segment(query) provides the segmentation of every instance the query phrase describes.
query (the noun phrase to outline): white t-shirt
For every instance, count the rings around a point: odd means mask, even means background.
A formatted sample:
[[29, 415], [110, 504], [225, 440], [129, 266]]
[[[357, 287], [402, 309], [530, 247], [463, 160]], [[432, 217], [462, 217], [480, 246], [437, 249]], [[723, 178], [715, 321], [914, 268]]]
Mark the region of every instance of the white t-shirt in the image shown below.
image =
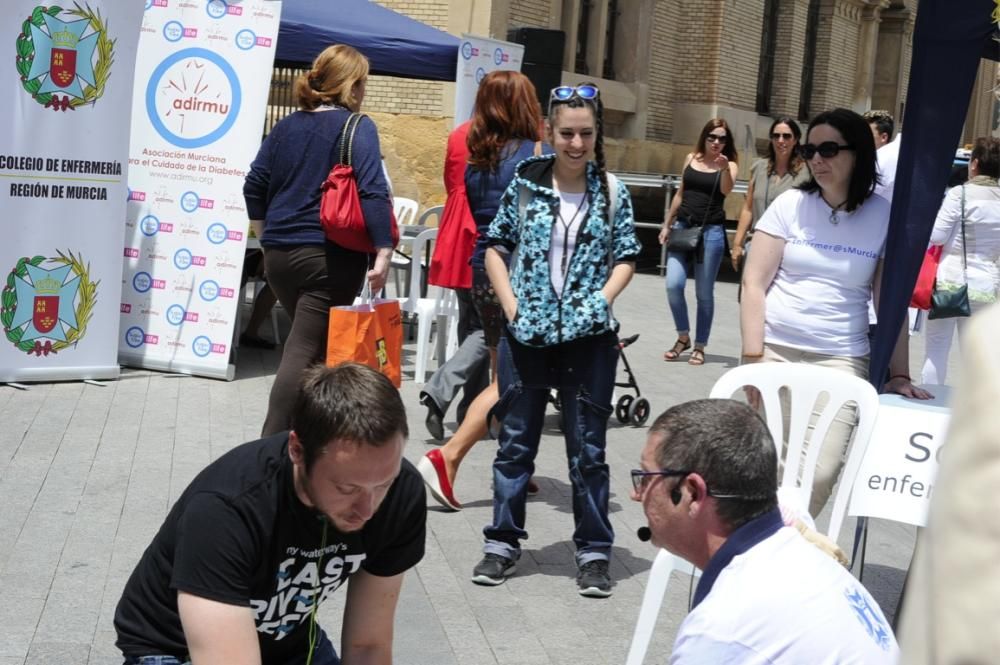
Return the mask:
[[779, 196], [766, 211], [755, 229], [785, 241], [782, 258], [774, 279], [766, 293], [764, 342], [826, 355], [860, 357], [869, 354], [868, 325], [868, 307], [875, 270], [884, 253], [890, 206], [882, 197], [870, 196], [861, 207], [850, 213], [838, 211], [836, 224], [831, 223], [831, 209], [819, 194], [792, 190]]
[[679, 629], [670, 662], [674, 665], [894, 665], [898, 657], [898, 646], [889, 625], [876, 601], [852, 575], [832, 558], [807, 541], [793, 528], [783, 527], [773, 535], [732, 560], [720, 573], [707, 597], [689, 614]]
[[587, 196], [586, 192], [569, 193], [556, 190], [560, 200], [558, 216], [553, 225], [552, 238], [549, 253], [550, 278], [556, 294], [561, 297], [567, 271], [575, 248], [578, 232], [588, 212]]
[[893, 197], [901, 138], [900, 132], [893, 141], [882, 146], [876, 151], [877, 165], [880, 182], [875, 189], [875, 194], [881, 196], [891, 203]]

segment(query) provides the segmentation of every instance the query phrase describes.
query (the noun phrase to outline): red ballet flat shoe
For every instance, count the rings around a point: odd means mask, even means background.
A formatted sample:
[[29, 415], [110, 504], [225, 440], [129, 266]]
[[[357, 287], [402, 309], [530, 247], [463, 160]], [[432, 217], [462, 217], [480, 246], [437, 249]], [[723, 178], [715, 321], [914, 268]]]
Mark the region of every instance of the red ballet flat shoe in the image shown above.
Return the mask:
[[443, 459], [439, 449], [432, 449], [419, 460], [417, 467], [426, 486], [436, 501], [453, 511], [461, 511], [462, 505], [454, 498], [452, 485], [448, 480]]

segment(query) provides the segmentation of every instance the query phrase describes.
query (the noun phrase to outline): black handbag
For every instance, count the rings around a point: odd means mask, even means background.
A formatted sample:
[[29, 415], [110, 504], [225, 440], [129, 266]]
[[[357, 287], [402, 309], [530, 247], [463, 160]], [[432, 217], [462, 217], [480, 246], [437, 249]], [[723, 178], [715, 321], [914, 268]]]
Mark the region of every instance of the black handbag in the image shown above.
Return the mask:
[[963, 247], [963, 277], [966, 283], [957, 289], [939, 290], [936, 280], [931, 299], [931, 306], [928, 313], [928, 320], [962, 317], [968, 317], [972, 314], [968, 295], [965, 223], [965, 189], [963, 184], [961, 199], [961, 231]]
[[704, 217], [702, 221], [701, 225], [682, 229], [677, 229], [671, 230], [667, 240], [667, 250], [671, 252], [684, 253], [696, 251], [701, 243], [702, 237], [707, 219], [710, 211], [711, 201], [718, 186], [721, 179], [721, 171], [718, 171], [712, 192], [709, 197]]

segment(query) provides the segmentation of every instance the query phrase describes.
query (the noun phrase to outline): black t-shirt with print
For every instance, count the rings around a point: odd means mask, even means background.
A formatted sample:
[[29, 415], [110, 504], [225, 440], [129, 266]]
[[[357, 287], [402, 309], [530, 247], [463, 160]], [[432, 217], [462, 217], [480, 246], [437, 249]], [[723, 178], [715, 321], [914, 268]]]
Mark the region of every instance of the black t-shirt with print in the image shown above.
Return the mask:
[[127, 582], [115, 614], [116, 644], [126, 656], [166, 655], [184, 656], [187, 649], [177, 607], [178, 590], [224, 603], [252, 607], [264, 665], [279, 663], [307, 652], [309, 618], [315, 601], [327, 598], [360, 568], [376, 576], [394, 576], [414, 566], [424, 554], [426, 499], [420, 474], [404, 458], [401, 471], [377, 511], [359, 532], [344, 534], [329, 522], [323, 547], [324, 519], [296, 498], [286, 433], [238, 446], [202, 470], [179, 498]]

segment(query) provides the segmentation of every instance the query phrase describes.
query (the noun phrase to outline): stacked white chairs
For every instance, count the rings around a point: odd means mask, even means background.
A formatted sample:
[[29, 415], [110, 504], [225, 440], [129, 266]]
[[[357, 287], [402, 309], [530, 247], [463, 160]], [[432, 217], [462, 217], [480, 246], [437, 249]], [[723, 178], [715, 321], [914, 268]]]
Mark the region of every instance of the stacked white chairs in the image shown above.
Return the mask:
[[[721, 377], [711, 389], [710, 398], [731, 398], [745, 386], [753, 386], [761, 393], [767, 425], [784, 466], [779, 487], [786, 491], [791, 487], [798, 506], [808, 508], [820, 447], [812, 444], [802, 457], [813, 410], [820, 414], [809, 439], [822, 442], [841, 407], [852, 404], [857, 408], [857, 421], [852, 442], [834, 499], [830, 521], [825, 533], [833, 542], [837, 541], [846, 513], [850, 496], [874, 428], [879, 406], [878, 396], [871, 384], [844, 371], [797, 363], [755, 363], [734, 368]], [[700, 574], [691, 564], [661, 548], [654, 560], [625, 665], [641, 665], [645, 657], [671, 573], [676, 571], [694, 575]], [[789, 431], [787, 448], [782, 456], [784, 421], [780, 392], [787, 389], [789, 397]], [[827, 400], [822, 409], [817, 408], [817, 400], [824, 395]]]

